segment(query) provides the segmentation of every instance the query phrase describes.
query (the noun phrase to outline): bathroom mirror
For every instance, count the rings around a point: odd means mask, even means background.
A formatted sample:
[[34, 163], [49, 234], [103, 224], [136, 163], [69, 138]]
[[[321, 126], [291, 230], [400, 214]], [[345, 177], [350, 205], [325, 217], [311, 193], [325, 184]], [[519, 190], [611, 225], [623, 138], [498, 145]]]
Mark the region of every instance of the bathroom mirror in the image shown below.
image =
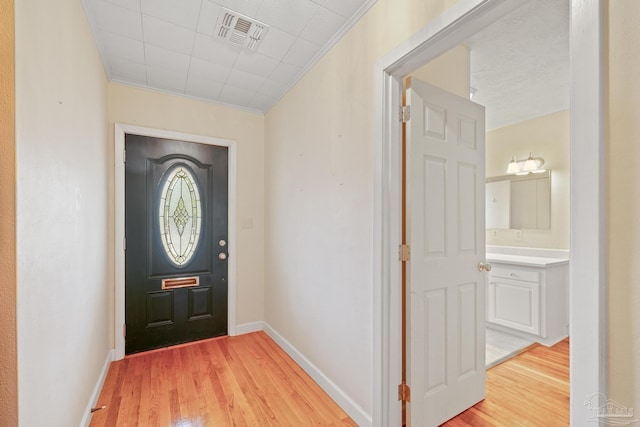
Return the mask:
[[548, 170], [541, 173], [534, 173], [526, 175], [509, 175], [486, 178], [486, 229], [550, 229], [551, 180], [551, 172]]

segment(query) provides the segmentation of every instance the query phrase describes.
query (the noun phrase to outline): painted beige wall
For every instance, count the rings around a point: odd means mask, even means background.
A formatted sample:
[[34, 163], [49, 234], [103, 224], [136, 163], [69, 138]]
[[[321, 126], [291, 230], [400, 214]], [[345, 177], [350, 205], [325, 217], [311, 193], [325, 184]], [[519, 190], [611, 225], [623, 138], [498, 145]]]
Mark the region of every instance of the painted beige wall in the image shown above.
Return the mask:
[[607, 181], [608, 251], [609, 341], [609, 397], [627, 407], [635, 409], [635, 419], [640, 411], [640, 209], [640, 173], [638, 167], [640, 160], [640, 87], [638, 80], [640, 73], [640, 35], [636, 21], [640, 15], [640, 3], [635, 0], [616, 0], [608, 2], [609, 18], [609, 59], [607, 161], [608, 177]]
[[486, 135], [486, 177], [504, 176], [507, 166], [513, 155], [519, 160], [527, 158], [530, 151], [535, 156], [539, 156], [545, 159], [544, 167], [552, 170], [551, 185], [551, 228], [546, 230], [522, 230], [522, 240], [516, 240], [516, 230], [491, 230], [487, 232], [486, 241], [488, 245], [515, 246], [541, 248], [569, 249], [570, 216], [569, 197], [570, 186], [569, 171], [569, 148], [570, 138], [569, 111], [565, 110], [489, 131]]
[[[237, 144], [237, 249], [237, 325], [263, 320], [264, 314], [264, 116], [194, 100], [112, 83], [109, 87], [109, 119], [112, 132], [115, 123], [124, 123], [153, 128], [235, 140]], [[242, 219], [253, 219], [253, 228], [241, 228]], [[114, 172], [112, 167], [109, 172], [111, 186], [114, 181]], [[109, 151], [110, 165], [114, 160], [114, 153]], [[110, 199], [113, 206], [113, 190]], [[113, 207], [111, 213], [113, 219]]]
[[108, 150], [107, 79], [79, 0], [22, 0], [16, 3], [16, 138], [17, 160], [17, 251], [18, 297], [17, 301], [19, 426], [76, 426], [80, 424], [90, 397], [109, 353], [109, 285], [107, 281], [108, 211]]
[[470, 92], [470, 73], [469, 52], [466, 46], [462, 45], [448, 51], [411, 73], [411, 76], [464, 98], [468, 99]]
[[0, 218], [0, 275], [0, 326], [0, 343], [0, 415], [0, 425], [14, 426], [18, 421], [16, 314], [16, 278], [15, 185], [16, 181], [15, 158], [15, 93], [14, 4], [14, 0], [0, 0], [0, 73], [0, 204], [2, 211]]
[[265, 190], [265, 211], [266, 231], [265, 320], [343, 391], [360, 409], [356, 421], [365, 426], [372, 413], [372, 290], [374, 122], [374, 63], [382, 56], [438, 15], [455, 1], [379, 0], [373, 8], [266, 115]]

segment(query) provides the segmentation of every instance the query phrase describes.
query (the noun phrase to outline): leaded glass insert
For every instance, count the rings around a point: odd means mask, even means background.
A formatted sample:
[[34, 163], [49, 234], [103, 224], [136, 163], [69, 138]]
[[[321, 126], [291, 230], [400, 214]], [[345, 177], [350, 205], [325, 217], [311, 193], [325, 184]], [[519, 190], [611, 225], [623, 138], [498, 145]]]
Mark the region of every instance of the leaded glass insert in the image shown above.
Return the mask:
[[159, 212], [159, 224], [161, 240], [166, 254], [171, 262], [177, 266], [182, 266], [189, 262], [196, 250], [200, 239], [202, 218], [202, 212], [201, 201], [197, 183], [189, 169], [184, 165], [177, 165], [165, 176], [160, 195]]

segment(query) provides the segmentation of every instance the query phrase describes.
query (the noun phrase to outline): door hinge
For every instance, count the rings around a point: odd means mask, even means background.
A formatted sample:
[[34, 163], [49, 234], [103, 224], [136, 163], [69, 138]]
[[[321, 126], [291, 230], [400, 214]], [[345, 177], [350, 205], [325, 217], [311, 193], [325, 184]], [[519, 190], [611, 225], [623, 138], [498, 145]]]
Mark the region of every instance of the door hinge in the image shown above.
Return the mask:
[[126, 163], [126, 150], [123, 150], [123, 163]]
[[124, 237], [123, 240], [123, 250], [127, 251], [126, 250], [126, 245], [127, 247], [126, 242], [126, 237]]
[[411, 400], [411, 394], [410, 387], [405, 383], [403, 383], [398, 386], [398, 400], [401, 401], [406, 402], [410, 402]]
[[127, 331], [126, 324], [123, 324], [123, 337], [125, 337], [126, 339]]
[[400, 112], [400, 121], [403, 123], [405, 123], [409, 121], [410, 119], [410, 106], [402, 106]]
[[399, 248], [399, 255], [400, 261], [401, 261], [405, 262], [410, 260], [410, 252], [411, 254], [410, 246], [406, 244], [402, 244]]

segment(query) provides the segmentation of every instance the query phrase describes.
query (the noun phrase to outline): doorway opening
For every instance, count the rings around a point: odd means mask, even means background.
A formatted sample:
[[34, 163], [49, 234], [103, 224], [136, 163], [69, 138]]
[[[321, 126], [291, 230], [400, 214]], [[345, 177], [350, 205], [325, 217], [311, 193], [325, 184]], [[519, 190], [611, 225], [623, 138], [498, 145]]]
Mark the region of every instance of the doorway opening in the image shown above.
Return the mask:
[[[606, 359], [604, 276], [604, 252], [600, 243], [604, 237], [603, 133], [602, 70], [603, 4], [600, 0], [586, 3], [571, 1], [571, 107], [570, 111], [571, 135], [571, 218], [570, 222], [571, 272], [570, 280], [571, 308], [571, 395], [575, 397], [571, 404], [571, 419], [580, 421], [589, 417], [588, 411], [581, 405], [584, 396], [606, 391], [606, 374], [602, 367]], [[438, 19], [381, 59], [376, 66], [376, 109], [380, 125], [376, 127], [376, 184], [375, 247], [380, 266], [375, 273], [374, 308], [378, 314], [374, 319], [374, 365], [378, 368], [374, 373], [374, 425], [392, 425], [401, 423], [401, 406], [397, 399], [397, 386], [401, 381], [400, 267], [397, 252], [401, 242], [399, 234], [401, 197], [400, 166], [402, 158], [400, 148], [401, 133], [398, 112], [402, 96], [402, 79], [412, 71], [434, 59], [526, 2], [519, 0], [488, 2], [462, 0], [455, 4]], [[574, 213], [584, 211], [594, 212], [589, 218], [579, 217]]]
[[[568, 337], [569, 196], [569, 2], [556, 0], [525, 4], [410, 74], [404, 81], [406, 97], [411, 98], [409, 120], [404, 126], [406, 145], [405, 222], [412, 255], [408, 265], [406, 325], [410, 332], [406, 354], [409, 383], [413, 397], [410, 407], [412, 424], [423, 425], [427, 417], [438, 425], [485, 398], [484, 371], [536, 343], [550, 346]], [[525, 159], [532, 151], [543, 167], [527, 174], [506, 172], [513, 159]], [[568, 423], [568, 402], [557, 409], [560, 417]], [[495, 390], [487, 386], [488, 401], [495, 404]], [[429, 404], [437, 400], [446, 400], [446, 404]], [[477, 263], [487, 267], [478, 273]]]

